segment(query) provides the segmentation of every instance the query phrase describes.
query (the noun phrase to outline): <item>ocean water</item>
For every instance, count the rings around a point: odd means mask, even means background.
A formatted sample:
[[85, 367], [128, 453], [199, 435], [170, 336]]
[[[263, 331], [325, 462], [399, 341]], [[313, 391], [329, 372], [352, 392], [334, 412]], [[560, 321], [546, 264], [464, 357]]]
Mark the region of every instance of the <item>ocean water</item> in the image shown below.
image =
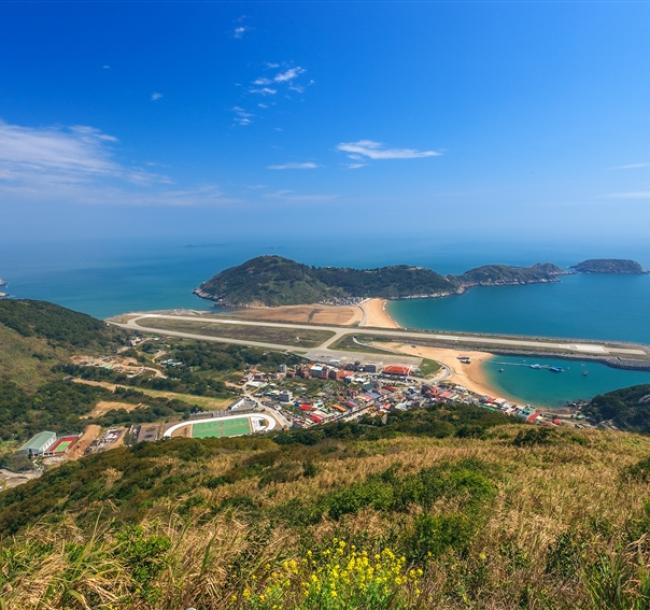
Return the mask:
[[[315, 240], [274, 237], [240, 240], [218, 240], [186, 238], [126, 240], [122, 239], [67, 242], [0, 242], [0, 276], [9, 281], [9, 291], [13, 296], [48, 300], [102, 318], [129, 311], [179, 308], [210, 309], [212, 304], [193, 295], [191, 289], [221, 270], [262, 254], [280, 254], [308, 264], [366, 267], [408, 263], [430, 267], [442, 273], [460, 273], [474, 266], [490, 263], [525, 265], [549, 260], [565, 267], [588, 257], [611, 256], [634, 258], [650, 268], [650, 246], [598, 244], [541, 244], [532, 249], [528, 243], [460, 243], [417, 237], [399, 239], [348, 237]], [[463, 295], [439, 299], [404, 300], [390, 303], [390, 312], [402, 325], [413, 328], [620, 340], [650, 343], [650, 276], [618, 276], [572, 275], [555, 284], [472, 289]], [[638, 374], [599, 366], [590, 375], [574, 379], [572, 375], [533, 376], [523, 367], [509, 367], [508, 372], [494, 377], [494, 384], [503, 391], [540, 404], [563, 401], [637, 383]]]
[[389, 312], [401, 325], [412, 328], [560, 337], [618, 340], [650, 344], [650, 275], [631, 276], [575, 274], [562, 277], [559, 282], [550, 284], [533, 284], [525, 286], [477, 287], [461, 295], [434, 299], [417, 299], [394, 301], [389, 304]]
[[[553, 358], [506, 356], [497, 355], [485, 363], [484, 368], [492, 386], [500, 389], [502, 393], [523, 402], [546, 407], [558, 407], [572, 400], [585, 399], [623, 387], [641, 384], [650, 384], [650, 372], [618, 369], [596, 362]], [[545, 368], [537, 369], [530, 368], [530, 364], [539, 364], [545, 367], [558, 367], [562, 369], [562, 373], [555, 373]]]

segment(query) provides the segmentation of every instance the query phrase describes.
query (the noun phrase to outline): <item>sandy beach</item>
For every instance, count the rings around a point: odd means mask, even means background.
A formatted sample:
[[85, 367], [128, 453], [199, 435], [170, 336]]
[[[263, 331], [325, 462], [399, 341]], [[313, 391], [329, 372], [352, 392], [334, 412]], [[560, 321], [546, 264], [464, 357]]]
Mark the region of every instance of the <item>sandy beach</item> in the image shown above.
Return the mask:
[[[451, 349], [432, 347], [394, 342], [388, 343], [381, 342], [381, 346], [405, 354], [430, 359], [438, 362], [445, 366], [448, 371], [447, 380], [461, 385], [474, 392], [496, 398], [501, 397], [498, 391], [491, 386], [482, 365], [494, 355], [486, 352], [464, 350], [460, 351]], [[463, 364], [458, 360], [458, 356], [468, 356], [471, 360], [471, 364]]]
[[401, 328], [388, 313], [386, 307], [388, 302], [387, 299], [377, 298], [371, 298], [363, 301], [359, 305], [363, 312], [363, 318], [359, 326], [396, 329]]

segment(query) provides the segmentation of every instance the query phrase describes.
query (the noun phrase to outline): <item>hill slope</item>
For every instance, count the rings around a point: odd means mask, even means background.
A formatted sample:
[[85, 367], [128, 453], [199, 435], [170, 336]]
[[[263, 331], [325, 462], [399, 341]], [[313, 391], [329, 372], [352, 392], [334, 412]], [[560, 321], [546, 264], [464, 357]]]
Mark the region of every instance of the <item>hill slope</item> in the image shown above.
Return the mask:
[[369, 297], [392, 298], [402, 298], [452, 294], [475, 285], [502, 285], [552, 281], [564, 272], [556, 266], [546, 263], [524, 268], [504, 265], [490, 265], [471, 270], [460, 276], [443, 276], [429, 269], [405, 265], [390, 266], [374, 269], [360, 269], [329, 267], [310, 267], [279, 256], [262, 256], [250, 260], [238, 266], [227, 269], [202, 284], [194, 292], [201, 297], [211, 299], [228, 306], [259, 304], [268, 306], [331, 302]]
[[348, 424], [263, 438], [219, 440], [180, 439], [115, 450], [65, 465], [35, 481], [0, 495], [0, 525], [3, 565], [0, 583], [5, 607], [136, 610], [187, 608], [249, 610], [278, 608], [319, 610], [461, 608], [641, 609], [646, 592], [648, 548], [638, 541], [650, 525], [650, 507], [645, 503], [650, 489], [650, 439], [620, 433], [551, 431], [524, 425], [503, 425], [500, 416], [451, 405], [428, 411], [410, 412], [390, 420], [387, 426]]
[[0, 301], [0, 380], [9, 381], [23, 388], [32, 389], [53, 378], [52, 366], [67, 362], [71, 354], [96, 350], [115, 349], [124, 343], [126, 333], [90, 316], [70, 310], [48, 302], [29, 300], [6, 299]]
[[595, 422], [610, 422], [621, 429], [644, 433], [650, 433], [650, 385], [646, 384], [617, 390], [594, 397], [582, 410], [585, 415]]
[[553, 281], [559, 276], [565, 273], [562, 269], [550, 263], [534, 264], [529, 267], [520, 267], [505, 265], [487, 265], [472, 269], [462, 274], [458, 279], [464, 286], [483, 285], [505, 285], [524, 284]]

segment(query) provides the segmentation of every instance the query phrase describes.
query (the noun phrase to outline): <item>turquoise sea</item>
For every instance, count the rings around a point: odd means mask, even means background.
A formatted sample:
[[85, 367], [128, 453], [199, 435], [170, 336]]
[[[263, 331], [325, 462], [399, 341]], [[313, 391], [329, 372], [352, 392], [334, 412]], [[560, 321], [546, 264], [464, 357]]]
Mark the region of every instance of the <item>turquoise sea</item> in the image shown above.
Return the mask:
[[[523, 402], [549, 407], [560, 407], [569, 400], [588, 399], [595, 395], [608, 392], [621, 387], [643, 384], [650, 384], [650, 372], [617, 369], [597, 362], [552, 358], [505, 356], [497, 355], [483, 365], [493, 387], [499, 388], [503, 394]], [[561, 373], [555, 373], [546, 368], [530, 368], [530, 364], [545, 367], [555, 367], [563, 369]]]
[[[585, 258], [600, 256], [633, 258], [650, 268], [650, 245], [633, 247], [628, 244], [541, 244], [532, 249], [530, 244], [504, 243], [446, 243], [426, 237], [391, 239], [389, 250], [386, 239], [371, 238], [308, 239], [262, 238], [233, 241], [175, 237], [171, 239], [129, 240], [118, 239], [69, 242], [0, 242], [0, 276], [9, 281], [9, 291], [13, 296], [49, 300], [102, 318], [127, 311], [176, 308], [211, 309], [211, 304], [192, 295], [192, 288], [219, 271], [259, 254], [280, 254], [309, 264], [366, 267], [406, 263], [430, 267], [442, 273], [459, 273], [479, 264], [498, 263], [525, 265], [548, 260], [565, 267]], [[463, 295], [445, 298], [395, 301], [390, 304], [390, 312], [402, 325], [413, 328], [620, 340], [650, 343], [650, 276], [599, 276], [575, 275], [563, 277], [559, 283], [516, 287], [475, 288]], [[650, 374], [613, 369], [589, 362], [589, 375], [572, 374], [581, 364], [570, 361], [571, 373], [555, 374], [515, 366], [497, 367], [498, 358], [487, 366], [494, 383], [502, 391], [534, 403], [550, 405], [577, 398], [588, 397], [609, 389], [650, 381]]]

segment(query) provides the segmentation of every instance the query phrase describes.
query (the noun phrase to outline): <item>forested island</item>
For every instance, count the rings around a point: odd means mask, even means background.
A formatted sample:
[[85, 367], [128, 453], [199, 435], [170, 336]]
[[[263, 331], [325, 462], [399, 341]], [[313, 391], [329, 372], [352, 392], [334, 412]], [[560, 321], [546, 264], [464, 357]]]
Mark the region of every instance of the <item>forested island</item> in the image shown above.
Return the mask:
[[519, 267], [503, 265], [487, 265], [470, 270], [459, 276], [440, 274], [428, 268], [405, 265], [397, 265], [371, 269], [361, 269], [330, 267], [313, 267], [279, 256], [260, 256], [234, 267], [225, 270], [203, 283], [194, 291], [198, 296], [232, 307], [255, 305], [273, 306], [309, 303], [344, 303], [359, 299], [372, 297], [393, 299], [451, 295], [461, 293], [468, 288], [479, 285], [514, 285], [556, 281], [565, 271], [551, 263], [539, 264], [528, 267]]
[[627, 275], [634, 274], [641, 274], [648, 273], [637, 261], [626, 259], [589, 259], [579, 263], [571, 268], [573, 271], [584, 273], [619, 274], [623, 274]]

